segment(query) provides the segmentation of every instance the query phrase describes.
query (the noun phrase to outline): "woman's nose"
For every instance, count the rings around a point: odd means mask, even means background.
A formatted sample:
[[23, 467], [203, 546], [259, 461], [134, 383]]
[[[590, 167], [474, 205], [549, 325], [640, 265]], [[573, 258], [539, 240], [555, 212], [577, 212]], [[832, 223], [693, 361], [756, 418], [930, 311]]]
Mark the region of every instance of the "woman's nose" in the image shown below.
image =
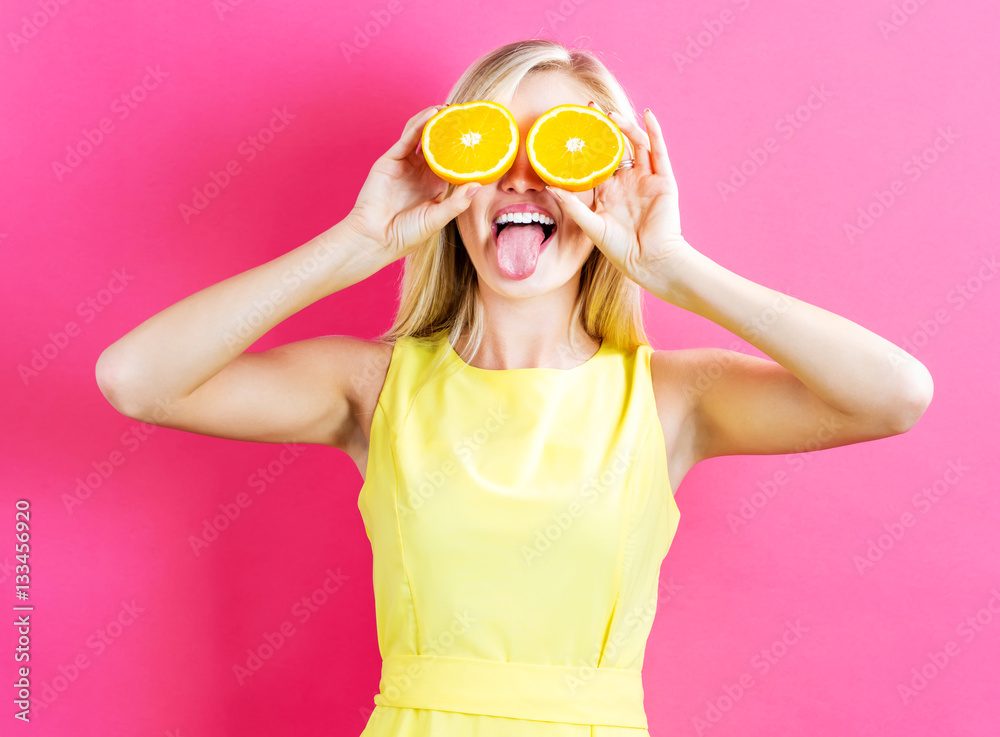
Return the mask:
[[527, 155], [526, 142], [526, 134], [522, 134], [519, 143], [519, 149], [511, 168], [506, 172], [501, 180], [501, 187], [504, 191], [515, 192], [523, 192], [531, 190], [541, 191], [545, 188], [545, 183], [534, 170]]

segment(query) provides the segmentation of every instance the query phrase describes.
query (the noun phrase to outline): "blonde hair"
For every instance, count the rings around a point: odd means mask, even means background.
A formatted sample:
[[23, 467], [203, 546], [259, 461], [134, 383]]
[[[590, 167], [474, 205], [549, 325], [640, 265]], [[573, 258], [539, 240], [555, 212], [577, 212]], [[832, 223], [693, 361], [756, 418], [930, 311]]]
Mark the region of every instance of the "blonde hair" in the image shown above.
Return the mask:
[[[404, 257], [399, 307], [392, 327], [377, 338], [391, 344], [404, 335], [424, 340], [446, 328], [448, 340], [454, 345], [468, 327], [473, 357], [478, 350], [484, 333], [484, 316], [475, 267], [466, 251], [454, 218], [436, 235]], [[521, 81], [529, 74], [546, 71], [564, 72], [587, 89], [595, 103], [605, 112], [611, 111], [637, 121], [628, 93], [600, 60], [587, 49], [572, 49], [552, 40], [532, 39], [506, 44], [480, 57], [460, 76], [445, 101], [450, 104], [486, 99], [508, 104]], [[649, 342], [643, 326], [642, 288], [620, 272], [596, 246], [582, 267], [579, 292], [571, 319], [580, 322], [591, 337], [630, 351]], [[449, 184], [445, 195], [450, 197], [457, 185]]]

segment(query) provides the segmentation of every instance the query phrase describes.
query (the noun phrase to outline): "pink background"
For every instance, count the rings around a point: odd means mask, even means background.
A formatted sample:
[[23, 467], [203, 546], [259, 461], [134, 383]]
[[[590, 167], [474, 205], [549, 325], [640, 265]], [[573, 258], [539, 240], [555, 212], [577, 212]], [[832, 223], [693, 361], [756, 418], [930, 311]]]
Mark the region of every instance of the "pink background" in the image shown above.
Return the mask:
[[[801, 456], [749, 456], [712, 459], [691, 471], [677, 494], [683, 522], [661, 573], [663, 589], [643, 672], [652, 737], [671, 735], [994, 735], [1000, 732], [1000, 569], [998, 547], [996, 330], [1000, 276], [986, 265], [998, 256], [998, 9], [991, 2], [682, 2], [416, 3], [141, 3], [11, 0], [0, 12], [1, 188], [4, 401], [0, 600], [13, 606], [13, 502], [32, 501], [32, 697], [39, 700], [28, 730], [41, 735], [359, 735], [380, 677], [369, 546], [356, 504], [362, 477], [346, 454], [313, 445], [292, 456], [276, 445], [228, 441], [139, 424], [114, 412], [94, 383], [94, 365], [102, 349], [151, 315], [190, 294], [304, 243], [346, 215], [370, 167], [416, 110], [442, 101], [455, 78], [479, 55], [505, 42], [539, 35], [599, 50], [641, 108], [651, 106], [661, 119], [680, 188], [684, 233], [694, 246], [738, 274], [847, 317], [913, 352], [935, 376], [936, 398], [916, 428], [904, 436]], [[398, 263], [296, 314], [255, 344], [254, 351], [323, 333], [372, 337], [391, 323]], [[761, 354], [717, 325], [647, 295], [650, 330], [658, 350], [712, 345]], [[188, 539], [242, 493], [252, 503], [197, 556]], [[13, 734], [14, 628], [2, 633], [3, 734]], [[233, 671], [285, 621], [295, 630], [241, 685]], [[240, 172], [187, 222], [180, 209], [234, 159]], [[275, 108], [291, 119], [250, 162], [239, 146], [270, 122]], [[117, 99], [142, 83], [149, 67], [162, 73], [128, 112]], [[89, 474], [95, 489], [69, 510], [64, 501]], [[854, 239], [844, 231], [861, 207], [873, 215]], [[880, 540], [885, 552], [862, 572], [855, 561]], [[930, 676], [912, 696], [899, 695], [915, 669]], [[742, 164], [748, 174], [727, 196], [719, 188]], [[82, 142], [103, 120], [112, 123], [90, 152]], [[788, 621], [806, 629], [791, 645], [780, 645]], [[757, 501], [755, 517], [733, 529], [742, 505]], [[317, 595], [330, 571], [341, 574], [333, 594]], [[767, 161], [756, 167], [750, 152], [770, 139]], [[37, 374], [21, 377], [37, 352], [48, 357]], [[317, 603], [306, 622], [295, 607], [304, 598]], [[944, 493], [920, 506], [914, 498], [928, 487]], [[86, 154], [64, 172], [68, 147]], [[935, 673], [931, 653], [948, 652], [945, 665]], [[764, 650], [776, 654], [767, 671], [759, 666]]]

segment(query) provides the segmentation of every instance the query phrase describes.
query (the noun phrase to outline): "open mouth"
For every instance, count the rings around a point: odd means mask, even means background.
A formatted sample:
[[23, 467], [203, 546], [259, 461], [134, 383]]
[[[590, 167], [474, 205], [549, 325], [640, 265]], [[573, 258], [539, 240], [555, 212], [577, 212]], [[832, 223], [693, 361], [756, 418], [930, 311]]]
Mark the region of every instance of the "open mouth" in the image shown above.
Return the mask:
[[546, 213], [534, 211], [530, 212], [517, 211], [504, 213], [495, 218], [491, 224], [497, 267], [502, 274], [511, 279], [523, 279], [531, 276], [534, 272], [540, 256], [558, 229], [554, 218]]
[[517, 222], [510, 221], [501, 223], [498, 219], [491, 224], [491, 229], [494, 241], [497, 241], [502, 230], [508, 227], [518, 227], [526, 225], [536, 225], [541, 226], [544, 236], [541, 246], [546, 245], [557, 229], [556, 223], [552, 222], [539, 221]]

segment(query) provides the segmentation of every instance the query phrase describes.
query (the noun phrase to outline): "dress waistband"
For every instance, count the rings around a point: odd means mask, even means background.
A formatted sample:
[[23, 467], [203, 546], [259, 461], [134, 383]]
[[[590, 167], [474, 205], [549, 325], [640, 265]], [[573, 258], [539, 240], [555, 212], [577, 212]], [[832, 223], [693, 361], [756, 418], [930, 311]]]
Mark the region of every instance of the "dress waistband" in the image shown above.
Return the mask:
[[378, 693], [374, 698], [375, 704], [381, 706], [452, 711], [501, 717], [591, 725], [648, 728], [644, 709], [641, 671], [600, 667], [559, 666], [416, 654], [396, 654], [383, 659]]

